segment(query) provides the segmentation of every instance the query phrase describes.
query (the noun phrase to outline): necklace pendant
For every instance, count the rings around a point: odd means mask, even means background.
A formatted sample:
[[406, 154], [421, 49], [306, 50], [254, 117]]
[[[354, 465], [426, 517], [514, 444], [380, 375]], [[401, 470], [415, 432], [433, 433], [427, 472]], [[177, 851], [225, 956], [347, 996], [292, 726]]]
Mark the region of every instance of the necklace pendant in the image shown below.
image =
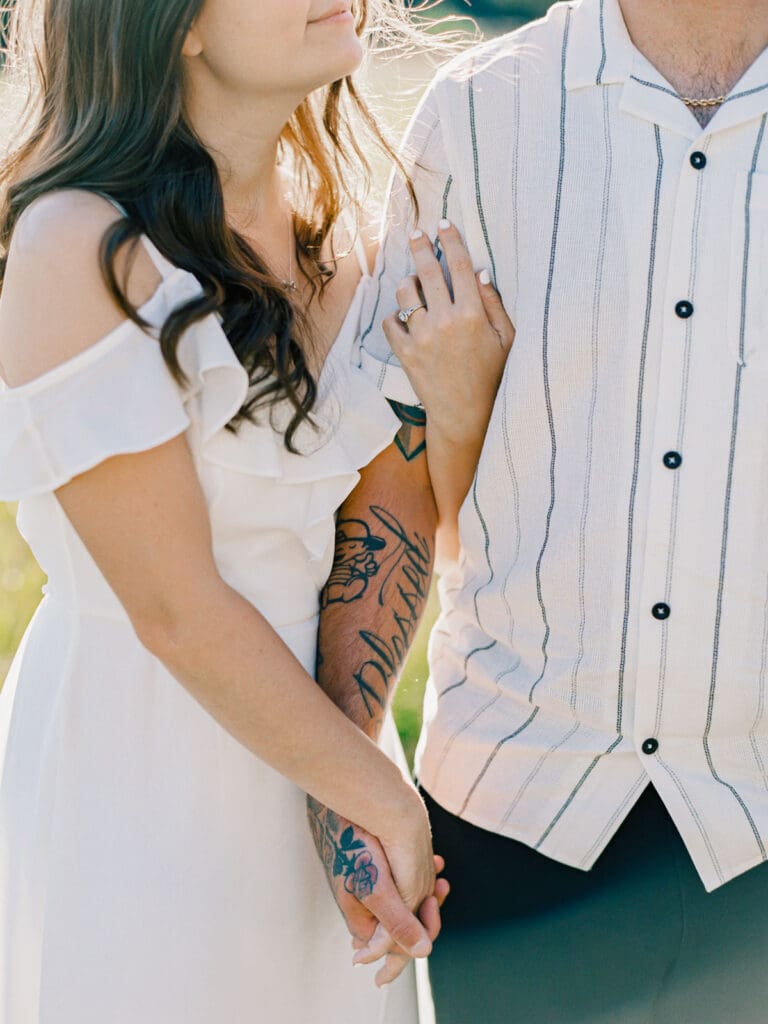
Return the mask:
[[290, 291], [295, 292], [298, 290], [297, 283], [293, 280], [288, 281], [282, 281], [284, 287]]

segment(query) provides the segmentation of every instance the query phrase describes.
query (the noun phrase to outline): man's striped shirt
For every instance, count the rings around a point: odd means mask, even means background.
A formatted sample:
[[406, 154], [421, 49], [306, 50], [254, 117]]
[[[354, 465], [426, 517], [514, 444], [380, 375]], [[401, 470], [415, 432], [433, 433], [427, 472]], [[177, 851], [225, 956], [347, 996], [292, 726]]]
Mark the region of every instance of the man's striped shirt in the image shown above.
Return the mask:
[[[432, 235], [444, 215], [463, 231], [477, 268], [490, 268], [517, 331], [474, 483], [460, 514], [462, 561], [441, 580], [442, 614], [431, 638], [426, 720], [417, 762], [421, 783], [443, 807], [477, 825], [515, 838], [566, 864], [589, 869], [649, 782], [658, 788], [709, 890], [766, 859], [768, 847], [768, 77], [768, 51], [762, 53], [703, 131], [670, 85], [631, 44], [617, 0], [578, 0], [554, 5], [547, 18], [465, 55], [440, 74], [416, 115], [408, 139], [424, 229]], [[414, 402], [413, 393], [380, 331], [381, 319], [396, 308], [396, 284], [413, 269], [407, 251], [413, 216], [404, 187], [394, 183], [385, 245], [365, 304], [360, 359], [391, 398]]]

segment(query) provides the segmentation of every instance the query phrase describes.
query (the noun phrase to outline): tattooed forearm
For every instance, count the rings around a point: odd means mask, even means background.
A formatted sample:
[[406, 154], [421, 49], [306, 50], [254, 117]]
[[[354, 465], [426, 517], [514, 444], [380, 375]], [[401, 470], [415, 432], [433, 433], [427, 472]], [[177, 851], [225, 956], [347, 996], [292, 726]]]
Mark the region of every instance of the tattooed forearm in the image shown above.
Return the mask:
[[426, 425], [426, 414], [422, 408], [403, 404], [390, 399], [389, 404], [403, 424], [395, 439], [395, 444], [406, 461], [411, 462], [426, 451], [426, 442], [424, 436], [424, 429]]
[[396, 517], [380, 506], [370, 506], [370, 512], [382, 526], [382, 532], [387, 538], [388, 553], [381, 561], [380, 570], [387, 569], [378, 590], [378, 606], [388, 608], [390, 621], [385, 635], [371, 630], [359, 630], [359, 636], [368, 649], [368, 657], [353, 675], [368, 716], [374, 718], [386, 708], [390, 687], [398, 675], [414, 636], [429, 590], [432, 560], [429, 542], [416, 532], [411, 538]]
[[345, 891], [359, 899], [364, 899], [373, 894], [378, 878], [378, 871], [372, 855], [365, 842], [358, 837], [355, 828], [350, 825], [343, 826], [337, 815], [310, 796], [307, 800], [307, 809], [310, 826], [317, 851], [330, 882], [337, 878], [342, 878]]
[[[360, 483], [344, 503], [337, 520], [335, 560], [321, 598], [321, 612], [318, 640], [318, 683], [347, 716], [373, 739], [377, 739], [399, 674], [428, 599], [434, 553], [436, 510], [426, 458], [405, 459], [394, 442], [362, 470]], [[417, 448], [425, 431], [415, 426], [412, 440]]]
[[374, 522], [375, 535], [363, 520], [341, 520], [337, 531], [336, 560], [322, 597], [324, 609], [333, 603], [350, 603], [360, 600], [368, 591], [370, 582], [376, 578], [376, 605], [386, 610], [383, 630], [379, 613], [377, 629], [358, 629], [357, 634], [364, 646], [365, 660], [352, 672], [359, 696], [369, 718], [376, 719], [386, 710], [391, 685], [396, 679], [414, 636], [428, 594], [431, 575], [432, 555], [429, 541], [415, 531], [411, 536], [395, 515], [380, 506], [373, 505], [368, 508]]
[[[317, 667], [317, 682], [344, 713], [373, 740], [378, 738], [395, 684], [427, 599], [432, 566], [436, 512], [426, 457], [403, 458], [403, 450], [415, 452], [423, 439], [424, 428], [413, 427], [400, 446], [390, 445], [362, 470], [360, 482], [338, 514], [335, 561], [321, 598]], [[331, 890], [353, 934], [371, 937], [376, 919], [368, 919], [354, 896], [370, 894], [378, 883], [378, 897], [387, 877], [387, 859], [377, 839], [310, 799], [308, 810], [314, 841], [329, 879]]]

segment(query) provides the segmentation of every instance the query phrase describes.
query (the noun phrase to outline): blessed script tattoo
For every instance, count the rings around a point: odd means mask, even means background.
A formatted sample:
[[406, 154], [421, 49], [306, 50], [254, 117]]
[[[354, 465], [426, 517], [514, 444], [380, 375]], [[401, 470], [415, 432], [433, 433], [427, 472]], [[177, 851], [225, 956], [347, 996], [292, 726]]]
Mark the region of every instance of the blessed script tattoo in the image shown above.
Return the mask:
[[310, 796], [307, 799], [307, 811], [314, 842], [334, 892], [334, 880], [341, 879], [346, 892], [362, 901], [372, 895], [378, 880], [378, 870], [370, 851], [351, 825], [344, 827], [335, 813]]
[[432, 554], [429, 541], [417, 532], [410, 534], [394, 514], [380, 506], [369, 506], [371, 526], [359, 519], [339, 521], [337, 532], [336, 560], [322, 597], [323, 608], [335, 603], [349, 604], [362, 599], [372, 585], [377, 586], [376, 599], [378, 606], [387, 609], [389, 621], [385, 630], [359, 629], [358, 634], [366, 649], [367, 657], [353, 674], [358, 692], [369, 718], [375, 718], [385, 710], [391, 685], [398, 674], [416, 630], [429, 590], [431, 576]]

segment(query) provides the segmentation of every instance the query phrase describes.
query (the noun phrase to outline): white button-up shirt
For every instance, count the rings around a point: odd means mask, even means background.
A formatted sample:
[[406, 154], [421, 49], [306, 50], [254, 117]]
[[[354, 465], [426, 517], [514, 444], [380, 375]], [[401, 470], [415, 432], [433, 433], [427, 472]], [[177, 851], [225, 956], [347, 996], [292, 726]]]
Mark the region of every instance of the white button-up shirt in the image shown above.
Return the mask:
[[[473, 485], [460, 514], [462, 561], [441, 580], [442, 613], [430, 644], [430, 675], [418, 767], [421, 783], [443, 807], [478, 826], [515, 838], [564, 863], [586, 869], [594, 863], [649, 781], [659, 790], [709, 890], [766, 859], [768, 839], [768, 50], [748, 71], [705, 129], [629, 39], [617, 0], [556, 3], [547, 18], [463, 56], [439, 76], [414, 119], [408, 140], [424, 229], [432, 235], [444, 215], [460, 226], [478, 268], [489, 267], [518, 330]], [[413, 223], [406, 191], [393, 185], [387, 240], [366, 303], [360, 358], [392, 399], [415, 400], [380, 331], [380, 320], [395, 308], [398, 280], [412, 271], [407, 242]]]

